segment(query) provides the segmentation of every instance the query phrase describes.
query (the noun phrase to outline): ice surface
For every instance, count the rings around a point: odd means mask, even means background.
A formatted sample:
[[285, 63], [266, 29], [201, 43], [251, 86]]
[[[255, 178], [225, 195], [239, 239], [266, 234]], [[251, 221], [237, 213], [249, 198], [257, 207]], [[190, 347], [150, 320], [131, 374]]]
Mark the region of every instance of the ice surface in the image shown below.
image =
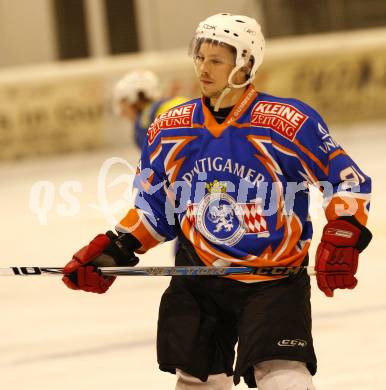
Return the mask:
[[[55, 277], [19, 278], [2, 276], [0, 291], [1, 320], [0, 325], [0, 381], [2, 389], [13, 390], [83, 390], [174, 389], [174, 375], [160, 372], [157, 367], [155, 347], [157, 313], [160, 297], [168, 282], [168, 278], [133, 277], [119, 278], [108, 293], [100, 296], [70, 291]], [[319, 390], [348, 390], [363, 389], [382, 390], [386, 388], [386, 340], [384, 336], [386, 327], [386, 184], [385, 180], [386, 152], [386, 128], [382, 125], [360, 125], [335, 131], [335, 137], [365, 172], [373, 178], [374, 195], [369, 226], [375, 236], [371, 245], [361, 257], [358, 275], [359, 284], [354, 291], [337, 291], [333, 299], [325, 298], [313, 282], [314, 337], [319, 366], [314, 382]], [[61, 266], [69, 260], [73, 252], [98, 233], [112, 227], [113, 218], [88, 205], [100, 203], [97, 188], [97, 177], [103, 161], [112, 156], [126, 158], [134, 164], [139, 155], [131, 147], [114, 151], [98, 152], [9, 164], [4, 162], [0, 167], [1, 231], [1, 247], [0, 266], [21, 265], [38, 265]], [[30, 209], [30, 192], [34, 183], [43, 180], [51, 182], [55, 195], [44, 225]], [[79, 209], [72, 215], [66, 215], [68, 205], [57, 191], [68, 181], [79, 182], [81, 191], [75, 194], [79, 202]], [[113, 181], [127, 170], [123, 164], [116, 164], [105, 181], [110, 184], [106, 196], [111, 206], [125, 190], [125, 183], [118, 184]], [[142, 265], [172, 265], [170, 243], [156, 248], [143, 256]], [[316, 210], [314, 214], [315, 236], [311, 252], [312, 259], [324, 221], [322, 212]], [[243, 383], [237, 389], [247, 389]]]

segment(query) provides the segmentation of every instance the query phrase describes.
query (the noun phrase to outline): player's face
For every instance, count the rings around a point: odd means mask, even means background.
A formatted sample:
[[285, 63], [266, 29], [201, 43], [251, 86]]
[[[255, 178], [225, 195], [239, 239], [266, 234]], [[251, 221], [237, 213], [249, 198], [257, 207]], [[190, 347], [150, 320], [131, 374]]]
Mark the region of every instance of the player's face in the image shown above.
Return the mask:
[[204, 96], [209, 97], [216, 97], [228, 84], [228, 77], [235, 65], [235, 56], [230, 49], [216, 44], [204, 42], [201, 46], [197, 54], [194, 59], [197, 74], [200, 84], [201, 90]]
[[120, 104], [120, 108], [121, 116], [126, 119], [130, 121], [135, 121], [136, 117], [138, 113], [136, 108], [134, 104], [129, 103], [126, 99], [122, 99], [119, 104]]

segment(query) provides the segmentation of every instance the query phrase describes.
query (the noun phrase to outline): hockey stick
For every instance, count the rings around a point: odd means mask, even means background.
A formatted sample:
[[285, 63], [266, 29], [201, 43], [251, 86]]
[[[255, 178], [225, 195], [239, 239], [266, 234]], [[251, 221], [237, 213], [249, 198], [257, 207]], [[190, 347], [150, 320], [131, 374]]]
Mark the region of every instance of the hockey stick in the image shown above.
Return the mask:
[[[313, 266], [283, 267], [248, 267], [244, 266], [238, 267], [217, 267], [195, 266], [162, 266], [158, 267], [100, 267], [99, 269], [102, 274], [108, 276], [216, 276], [239, 275], [285, 276], [292, 275], [305, 271], [310, 275], [316, 275], [315, 270]], [[44, 267], [30, 266], [26, 267], [20, 266], [14, 266], [6, 268], [0, 268], [0, 276], [27, 276], [50, 275], [63, 275], [63, 268], [57, 267]]]

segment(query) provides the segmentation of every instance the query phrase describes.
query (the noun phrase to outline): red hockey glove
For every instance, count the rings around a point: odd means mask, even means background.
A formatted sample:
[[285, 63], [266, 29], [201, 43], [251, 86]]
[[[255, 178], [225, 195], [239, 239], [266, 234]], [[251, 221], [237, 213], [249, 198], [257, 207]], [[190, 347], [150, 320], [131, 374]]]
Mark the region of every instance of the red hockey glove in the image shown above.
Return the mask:
[[110, 231], [105, 234], [99, 234], [87, 245], [74, 254], [72, 260], [65, 266], [63, 271], [66, 275], [62, 279], [66, 286], [71, 289], [97, 293], [103, 293], [107, 291], [117, 277], [104, 277], [97, 269], [98, 266], [135, 266], [139, 260], [133, 252], [141, 246], [138, 240], [130, 234], [123, 234], [119, 236]]
[[324, 228], [322, 238], [317, 250], [315, 267], [318, 286], [328, 297], [332, 297], [335, 289], [353, 289], [357, 284], [357, 280], [355, 274], [357, 270], [359, 253], [365, 249], [371, 240], [372, 236], [371, 232], [365, 227], [360, 224], [354, 217], [343, 217], [336, 220], [328, 222]]

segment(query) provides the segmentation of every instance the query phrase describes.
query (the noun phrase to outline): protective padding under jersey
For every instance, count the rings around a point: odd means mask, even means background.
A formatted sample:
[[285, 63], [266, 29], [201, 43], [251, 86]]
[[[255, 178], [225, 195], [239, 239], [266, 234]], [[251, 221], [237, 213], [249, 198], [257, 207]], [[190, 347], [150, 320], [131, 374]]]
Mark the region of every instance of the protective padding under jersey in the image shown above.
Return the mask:
[[232, 376], [228, 376], [224, 374], [209, 375], [207, 382], [203, 382], [199, 379], [186, 373], [180, 369], [176, 369], [177, 381], [175, 389], [176, 390], [229, 390], [232, 388], [233, 384]]
[[272, 360], [259, 363], [255, 366], [254, 373], [258, 390], [316, 390], [312, 382], [312, 377], [306, 366], [303, 362], [284, 360]]

